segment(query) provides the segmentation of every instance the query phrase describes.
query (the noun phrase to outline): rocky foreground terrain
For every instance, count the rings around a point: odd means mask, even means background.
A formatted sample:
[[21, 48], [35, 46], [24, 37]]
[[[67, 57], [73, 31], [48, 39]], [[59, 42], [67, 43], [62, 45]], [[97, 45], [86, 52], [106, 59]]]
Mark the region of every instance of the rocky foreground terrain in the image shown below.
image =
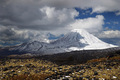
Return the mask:
[[116, 56], [104, 58], [94, 59], [90, 60], [83, 64], [67, 65], [62, 65], [56, 64], [52, 62], [44, 60], [38, 59], [39, 58], [23, 59], [0, 59], [0, 80], [120, 80], [120, 55], [118, 55]]

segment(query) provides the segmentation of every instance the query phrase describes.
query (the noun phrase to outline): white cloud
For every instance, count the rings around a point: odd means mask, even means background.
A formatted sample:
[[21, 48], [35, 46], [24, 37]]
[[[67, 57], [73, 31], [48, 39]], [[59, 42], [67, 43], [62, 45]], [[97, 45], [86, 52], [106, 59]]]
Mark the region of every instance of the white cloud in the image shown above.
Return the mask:
[[72, 0], [44, 0], [43, 3], [44, 4], [48, 3], [47, 4], [47, 5], [52, 6], [54, 6], [60, 8], [68, 8], [79, 7], [83, 9], [90, 8], [94, 9], [93, 10], [93, 12], [98, 12], [102, 13], [100, 12], [111, 11], [120, 11], [120, 5], [119, 7], [120, 1], [120, 0], [74, 0], [76, 1]]
[[[91, 4], [93, 9], [93, 12], [99, 12], [112, 11], [116, 11], [116, 10], [120, 11], [120, 9], [119, 5], [120, 1], [118, 0], [91, 0], [94, 2]], [[93, 4], [94, 5], [92, 5], [92, 4]]]
[[[18, 30], [14, 28], [11, 28], [11, 30], [16, 34], [12, 35], [15, 37], [13, 38], [17, 38], [17, 35], [20, 39], [31, 41], [39, 41], [44, 42], [46, 38], [47, 40], [48, 36], [46, 35], [48, 32], [39, 31], [33, 30]], [[28, 39], [29, 39], [30, 40], [28, 40]], [[18, 39], [18, 41], [19, 41], [19, 40]]]
[[30, 24], [33, 25], [31, 24], [36, 25], [43, 25], [44, 26], [45, 25], [51, 27], [49, 26], [53, 27], [57, 27], [59, 24], [61, 27], [66, 26], [64, 25], [70, 22], [74, 21], [74, 17], [78, 15], [78, 12], [76, 10], [72, 9], [67, 9], [65, 8], [58, 10], [57, 11], [55, 7], [50, 7], [44, 6], [46, 7], [40, 8], [40, 12], [45, 15], [41, 18], [43, 19], [41, 19], [36, 20]]
[[[92, 10], [93, 13], [96, 12], [100, 13], [108, 11], [115, 11], [117, 16], [118, 15], [120, 14], [120, 0], [0, 0], [0, 24], [3, 25], [7, 25], [5, 26], [0, 26], [0, 40], [5, 41], [23, 41], [23, 39], [27, 40], [36, 37], [37, 41], [39, 37], [41, 40], [42, 38], [44, 39], [47, 37], [43, 35], [48, 32], [59, 35], [59, 34], [68, 32], [71, 29], [76, 29], [74, 28], [82, 29], [80, 28], [85, 29], [92, 33], [95, 33], [101, 31], [103, 28], [104, 20], [104, 16], [100, 15], [93, 17], [82, 19], [75, 20], [74, 17], [78, 15], [78, 12], [73, 8], [78, 7], [84, 9], [92, 8], [93, 12]], [[9, 27], [9, 25], [16, 26], [14, 27]], [[42, 33], [42, 31], [47, 31], [44, 33]], [[80, 14], [82, 14], [81, 12]], [[105, 32], [104, 34], [106, 34]], [[111, 32], [110, 34], [112, 34]]]
[[100, 15], [96, 15], [98, 16], [92, 18], [91, 16], [91, 18], [81, 19], [76, 20], [75, 22], [70, 25], [72, 29], [85, 29], [89, 32], [94, 33], [101, 31], [103, 28], [104, 20], [104, 16]]
[[120, 15], [120, 11], [115, 14], [118, 16]]
[[59, 28], [55, 30], [49, 30], [49, 32], [57, 36], [61, 34], [65, 34], [69, 32], [73, 29], [84, 29], [93, 34], [95, 34], [103, 30], [104, 18], [104, 16], [100, 15], [95, 16], [97, 17], [91, 17], [83, 19], [77, 19], [67, 25], [65, 25], [67, 26], [63, 28]]
[[[55, 7], [47, 6], [37, 6], [33, 3], [36, 3], [34, 2], [31, 3], [35, 5], [33, 6], [29, 5], [29, 3], [27, 4], [28, 3], [23, 3], [24, 6], [19, 5], [16, 1], [12, 3], [11, 4], [9, 3], [10, 4], [6, 7], [1, 9], [5, 10], [0, 13], [0, 24], [5, 25], [9, 25], [7, 26], [11, 25], [16, 26], [21, 29], [28, 29], [45, 30], [56, 29], [60, 27], [65, 27], [67, 24], [72, 22], [73, 20], [74, 22], [74, 17], [78, 15], [79, 14], [75, 9], [71, 8], [67, 9], [69, 8], [63, 8], [59, 9]], [[7, 12], [6, 9], [9, 10], [9, 14], [3, 13], [6, 12]], [[4, 19], [1, 19], [2, 16], [5, 16]], [[16, 4], [18, 4], [18, 6], [15, 5]], [[13, 3], [14, 3], [14, 5], [12, 5]], [[17, 1], [20, 2], [22, 1]], [[9, 6], [11, 7], [8, 7]], [[8, 9], [9, 8], [11, 9]], [[34, 8], [36, 9], [33, 9]]]
[[[78, 14], [73, 8], [78, 7], [82, 9], [91, 8], [94, 10], [91, 12], [96, 12], [100, 13], [108, 11], [112, 11], [119, 12], [120, 10], [120, 0], [74, 0], [76, 1], [72, 0], [0, 0], [0, 24], [5, 25], [13, 25], [19, 27], [17, 28], [28, 29], [34, 29], [39, 30], [37, 29], [46, 30], [53, 29], [65, 26], [65, 24], [70, 23], [75, 18], [72, 18]], [[120, 13], [115, 13], [118, 14]]]
[[118, 21], [114, 21], [113, 24], [119, 24], [119, 22]]
[[46, 34], [47, 34], [47, 32], [32, 30], [22, 30], [18, 29], [8, 26], [8, 28], [4, 27], [5, 26], [0, 26], [0, 45], [1, 43], [4, 44], [6, 43], [11, 45], [12, 44], [16, 44], [17, 42], [17, 44], [29, 41], [39, 41], [43, 42], [47, 41], [48, 37]]
[[104, 31], [97, 36], [100, 38], [120, 38], [120, 31], [118, 30], [106, 30], [108, 31]]
[[119, 8], [120, 0], [74, 0], [76, 1], [72, 0], [45, 0], [40, 2], [42, 2], [42, 4], [46, 4], [50, 6], [53, 6], [61, 8], [65, 7], [69, 8], [72, 7], [73, 9], [73, 7], [88, 8], [93, 8], [93, 12], [97, 12], [112, 11], [119, 10], [120, 12], [120, 6]]
[[100, 34], [99, 32], [99, 36], [98, 34], [97, 37], [108, 43], [120, 46], [120, 31], [118, 30], [106, 30], [108, 31], [102, 31]]
[[[84, 19], [73, 20], [74, 21], [67, 24], [66, 25], [64, 28], [58, 28], [54, 30], [55, 29], [45, 31], [39, 30], [24, 29], [20, 29], [16, 27], [8, 26], [0, 26], [0, 34], [1, 32], [0, 37], [1, 35], [0, 40], [1, 40], [0, 42], [5, 43], [3, 42], [13, 43], [17, 42], [21, 43], [21, 42], [33, 40], [41, 41], [45, 42], [43, 41], [47, 41], [48, 36], [46, 34], [50, 32], [51, 33], [57, 36], [61, 34], [65, 34], [71, 30], [72, 29], [84, 29], [88, 30], [88, 31], [93, 33], [102, 30], [102, 26], [104, 23], [104, 17], [101, 15], [96, 15], [98, 16]], [[45, 18], [49, 16], [49, 18], [54, 18], [50, 16], [53, 16], [51, 13], [46, 13], [47, 16]], [[72, 17], [74, 17], [75, 14], [72, 13], [71, 15], [73, 15], [71, 18], [72, 19]], [[51, 9], [54, 10], [54, 8]], [[46, 12], [46, 11], [47, 10], [43, 11]], [[58, 18], [60, 16], [59, 14]], [[56, 16], [54, 16], [54, 17], [58, 17]], [[57, 14], [56, 12], [55, 14]]]

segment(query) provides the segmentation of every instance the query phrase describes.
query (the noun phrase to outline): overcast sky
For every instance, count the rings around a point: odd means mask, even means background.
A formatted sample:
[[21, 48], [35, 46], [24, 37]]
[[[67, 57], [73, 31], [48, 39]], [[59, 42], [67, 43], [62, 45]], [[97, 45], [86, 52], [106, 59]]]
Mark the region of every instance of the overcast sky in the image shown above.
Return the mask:
[[68, 32], [72, 29], [84, 29], [101, 39], [109, 43], [120, 45], [120, 19], [120, 0], [0, 0], [0, 46], [5, 46], [14, 45], [31, 40], [35, 40], [44, 41], [48, 38], [49, 38], [48, 34], [53, 34], [57, 36], [61, 35], [59, 34], [64, 34]]

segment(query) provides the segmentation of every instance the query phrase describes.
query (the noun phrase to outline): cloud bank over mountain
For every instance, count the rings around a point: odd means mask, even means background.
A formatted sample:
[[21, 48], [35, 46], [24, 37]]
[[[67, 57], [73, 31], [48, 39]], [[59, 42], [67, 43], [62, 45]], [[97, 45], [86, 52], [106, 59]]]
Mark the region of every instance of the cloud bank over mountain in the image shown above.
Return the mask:
[[75, 0], [77, 1], [69, 0], [1, 0], [0, 3], [0, 24], [3, 25], [11, 25], [19, 27], [17, 28], [27, 29], [25, 28], [32, 29], [38, 29], [47, 30], [56, 28], [66, 26], [64, 25], [71, 22], [75, 19], [73, 18], [78, 15], [78, 12], [74, 10], [74, 7], [78, 7], [84, 9], [88, 8], [92, 8], [94, 10], [91, 12], [101, 12], [112, 11], [116, 11], [116, 13], [118, 16], [120, 9], [119, 5], [120, 1], [118, 0], [107, 0], [109, 1], [101, 0]]
[[45, 38], [46, 34], [50, 32], [51, 33], [56, 34], [54, 35], [64, 34], [68, 32], [72, 29], [76, 29], [74, 28], [81, 29], [85, 29], [89, 32], [94, 34], [99, 33], [103, 30], [103, 26], [105, 22], [104, 23], [105, 17], [102, 15], [97, 15], [94, 17], [82, 18], [76, 19], [76, 17], [83, 13], [81, 13], [74, 9], [77, 8], [75, 7], [85, 10], [91, 8], [92, 10], [91, 15], [95, 13], [114, 12], [115, 12], [116, 16], [119, 16], [120, 10], [120, 5], [119, 7], [120, 0], [107, 0], [109, 1], [101, 0], [59, 0], [0, 0], [0, 39], [0, 43], [6, 43], [6, 42], [10, 43], [27, 41], [34, 38], [39, 35], [40, 36], [44, 35], [44, 37], [38, 37], [44, 40], [43, 38], [47, 39]]

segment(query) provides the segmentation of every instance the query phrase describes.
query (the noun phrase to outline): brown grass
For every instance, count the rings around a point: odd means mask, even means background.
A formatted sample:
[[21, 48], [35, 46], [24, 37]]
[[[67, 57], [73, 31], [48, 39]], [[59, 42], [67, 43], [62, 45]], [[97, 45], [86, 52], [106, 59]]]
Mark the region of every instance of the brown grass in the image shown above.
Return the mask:
[[[91, 79], [95, 77], [96, 78], [100, 80], [103, 80], [103, 78], [106, 80], [112, 80], [110, 79], [116, 80], [120, 80], [120, 66], [119, 59], [120, 61], [120, 56], [113, 56], [115, 57], [107, 58], [93, 59], [88, 61], [86, 64], [70, 65], [64, 65], [58, 66], [57, 64], [49, 62], [50, 61], [35, 59], [13, 59], [7, 60], [5, 61], [5, 65], [0, 64], [0, 69], [3, 68], [9, 68], [9, 70], [5, 71], [0, 70], [0, 75], [1, 73], [0, 78], [3, 77], [4, 77], [4, 79], [0, 79], [1, 80], [44, 80], [48, 77], [56, 73], [55, 72], [55, 71], [59, 72], [59, 69], [57, 68], [62, 68], [62, 72], [64, 72], [64, 73], [71, 70], [72, 67], [79, 66], [84, 66], [84, 69], [82, 69], [79, 71], [77, 73], [75, 69], [71, 74], [69, 74], [71, 77], [71, 79], [68, 80], [77, 80], [72, 78], [78, 78], [80, 77], [80, 75], [83, 77], [83, 80], [87, 80], [86, 76], [89, 76], [90, 78]], [[93, 66], [93, 62], [97, 62], [96, 66], [95, 67]], [[94, 75], [95, 70], [96, 71], [98, 72], [98, 75]], [[7, 73], [12, 71], [13, 69], [15, 72], [8, 74]], [[27, 65], [30, 64], [32, 65], [29, 67], [25, 66]], [[113, 75], [114, 76], [118, 77], [115, 79], [113, 79]], [[35, 73], [36, 70], [40, 72], [39, 73]], [[114, 64], [113, 66], [109, 65], [106, 64]], [[8, 67], [12, 66], [15, 68], [10, 68]], [[23, 66], [19, 68], [15, 66]], [[86, 66], [90, 66], [90, 68], [86, 68]], [[29, 72], [29, 74], [25, 74], [25, 72]], [[106, 61], [108, 60], [112, 60], [110, 62]], [[98, 67], [101, 67], [101, 69], [98, 69]], [[35, 66], [35, 68], [33, 67], [31, 66]], [[84, 74], [81, 75], [81, 73], [82, 73]], [[4, 75], [2, 74], [6, 74], [7, 75]], [[18, 74], [16, 75], [13, 74]], [[71, 61], [71, 58], [70, 59]], [[110, 68], [112, 69], [109, 69]], [[73, 73], [75, 74], [72, 74]]]
[[108, 57], [106, 58], [102, 58], [89, 60], [88, 59], [87, 63], [100, 62], [110, 60], [120, 60], [120, 56], [115, 56], [113, 57], [112, 57], [108, 59]]
[[49, 76], [51, 75], [49, 74], [41, 74], [37, 75], [33, 74], [35, 75], [20, 75], [7, 78], [7, 80], [44, 80]]
[[102, 58], [98, 59], [93, 59], [86, 62], [88, 63], [97, 62], [106, 61], [108, 59], [106, 58]]
[[120, 56], [116, 56], [111, 58], [109, 59], [111, 60], [120, 60]]

